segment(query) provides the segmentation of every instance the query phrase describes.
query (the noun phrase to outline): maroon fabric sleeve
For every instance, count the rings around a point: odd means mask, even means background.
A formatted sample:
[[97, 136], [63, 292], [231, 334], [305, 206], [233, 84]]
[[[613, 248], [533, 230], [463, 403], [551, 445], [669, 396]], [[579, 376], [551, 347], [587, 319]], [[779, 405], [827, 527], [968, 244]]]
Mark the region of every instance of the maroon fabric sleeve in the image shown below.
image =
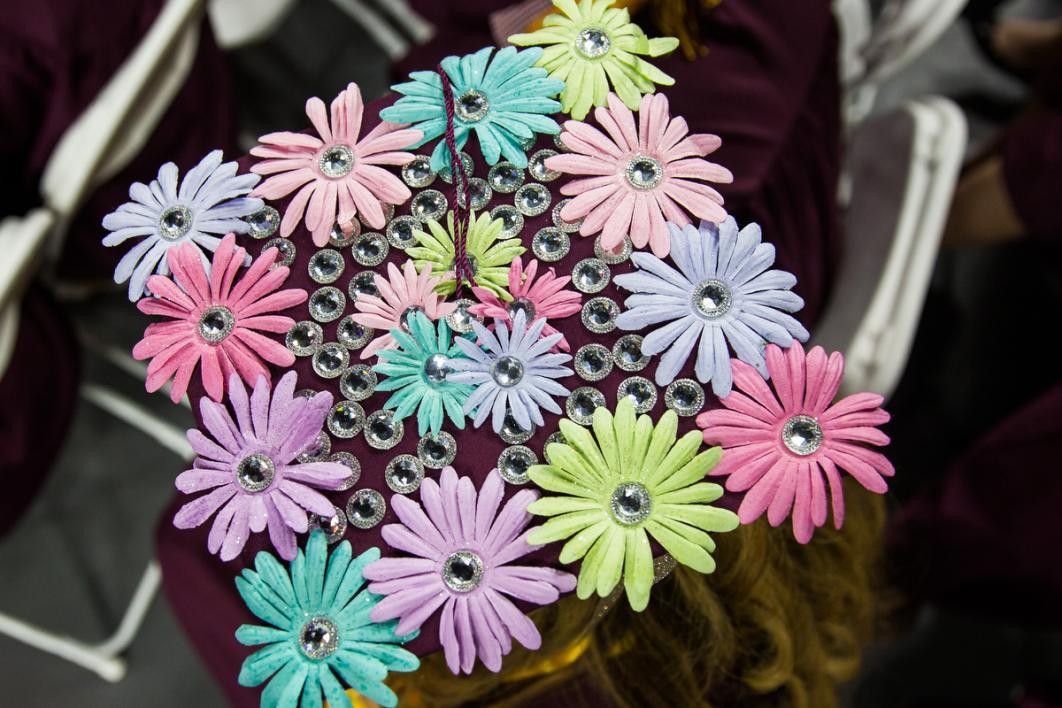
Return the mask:
[[1062, 242], [1062, 211], [1057, 204], [1062, 187], [1062, 108], [1037, 107], [1019, 118], [1004, 133], [1002, 144], [1004, 177], [1011, 200], [1030, 237], [1043, 241]]

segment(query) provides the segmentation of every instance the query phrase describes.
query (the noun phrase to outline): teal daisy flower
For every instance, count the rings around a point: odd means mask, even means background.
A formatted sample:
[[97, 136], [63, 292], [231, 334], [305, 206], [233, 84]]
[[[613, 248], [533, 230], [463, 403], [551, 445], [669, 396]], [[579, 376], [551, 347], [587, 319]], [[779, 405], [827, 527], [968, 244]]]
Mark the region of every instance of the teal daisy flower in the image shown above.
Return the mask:
[[[462, 148], [473, 131], [476, 135], [484, 158], [488, 164], [495, 165], [502, 157], [523, 169], [529, 163], [523, 145], [533, 140], [535, 133], [558, 135], [560, 127], [549, 115], [560, 111], [561, 104], [552, 98], [565, 89], [564, 81], [550, 78], [546, 69], [535, 66], [544, 51], [538, 47], [522, 50], [511, 47], [501, 49], [491, 58], [494, 47], [487, 47], [462, 57], [450, 56], [440, 62], [451, 83], [455, 103], [454, 130], [457, 148]], [[417, 148], [445, 134], [446, 112], [441, 78], [436, 71], [417, 71], [410, 74], [412, 81], [396, 85], [391, 88], [403, 96], [395, 104], [381, 111], [380, 116], [387, 121], [412, 124], [424, 134]], [[431, 156], [431, 168], [441, 172], [449, 166], [450, 156], [445, 141], [440, 139]]]
[[386, 377], [375, 388], [379, 391], [394, 391], [383, 407], [395, 410], [395, 418], [400, 420], [417, 411], [418, 434], [422, 436], [429, 430], [434, 434], [439, 432], [445, 417], [449, 418], [459, 430], [465, 428], [463, 405], [472, 391], [472, 386], [449, 380], [451, 360], [466, 358], [461, 349], [454, 345], [450, 328], [443, 319], [434, 322], [421, 312], [413, 312], [406, 320], [408, 331], [393, 328], [390, 333], [398, 345], [398, 349], [387, 349], [377, 352], [381, 362], [372, 367], [374, 371]]
[[389, 671], [410, 672], [420, 667], [416, 655], [399, 646], [417, 635], [395, 636], [396, 621], [373, 622], [369, 616], [381, 598], [364, 589], [363, 568], [381, 557], [378, 548], [371, 548], [354, 559], [349, 541], [340, 542], [329, 556], [325, 534], [318, 529], [311, 534], [304, 552], [299, 550], [288, 571], [270, 552], [257, 553], [254, 570], [246, 569], [234, 581], [249, 610], [271, 626], [243, 625], [236, 630], [236, 639], [246, 646], [266, 645], [244, 660], [238, 679], [240, 685], [251, 687], [260, 685], [272, 676], [262, 693], [261, 706], [292, 708], [302, 706], [322, 706], [322, 693], [331, 708], [350, 708], [352, 704], [340, 681], [379, 705], [390, 707], [397, 705], [397, 695], [383, 683]]

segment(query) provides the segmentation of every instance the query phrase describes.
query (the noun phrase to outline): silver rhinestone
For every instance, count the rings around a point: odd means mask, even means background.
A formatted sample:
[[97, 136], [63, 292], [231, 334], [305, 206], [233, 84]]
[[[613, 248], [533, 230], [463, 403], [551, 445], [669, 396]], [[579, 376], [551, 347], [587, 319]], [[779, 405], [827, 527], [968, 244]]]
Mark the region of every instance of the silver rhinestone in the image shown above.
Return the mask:
[[685, 378], [677, 379], [667, 386], [664, 396], [665, 405], [669, 409], [674, 411], [680, 416], [686, 417], [695, 415], [702, 409], [705, 402], [705, 394], [701, 385], [695, 380]]
[[352, 315], [347, 315], [338, 323], [336, 336], [339, 343], [348, 349], [353, 350], [359, 349], [367, 344], [373, 338], [375, 333], [373, 329], [363, 326], [354, 320]]
[[323, 343], [323, 331], [318, 323], [310, 321], [299, 321], [286, 333], [285, 340], [286, 347], [295, 354], [299, 356], [309, 356]]
[[593, 413], [598, 408], [606, 405], [605, 395], [593, 387], [585, 386], [576, 389], [570, 394], [566, 401], [565, 407], [567, 415], [572, 421], [588, 427], [593, 421]]
[[581, 320], [588, 331], [596, 333], [607, 333], [616, 328], [616, 320], [620, 313], [619, 306], [611, 299], [607, 297], [595, 297], [584, 303], [581, 313]]
[[609, 267], [602, 260], [595, 258], [586, 258], [576, 263], [572, 270], [572, 283], [576, 289], [584, 293], [591, 294], [599, 292], [605, 288], [610, 281], [611, 275]]
[[795, 415], [788, 419], [781, 430], [781, 439], [786, 448], [795, 454], [801, 456], [811, 455], [819, 449], [823, 440], [822, 428], [816, 419], [807, 415]]
[[611, 47], [611, 39], [605, 30], [591, 27], [581, 30], [574, 41], [574, 48], [577, 53], [583, 57], [589, 59], [597, 59], [608, 53]]
[[180, 205], [174, 205], [165, 209], [161, 214], [158, 221], [158, 233], [164, 240], [173, 241], [185, 236], [191, 230], [194, 219], [192, 211], [187, 207]]
[[565, 198], [555, 204], [551, 213], [552, 221], [555, 227], [566, 233], [573, 233], [578, 231], [582, 225], [583, 219], [573, 222], [565, 221], [561, 216], [561, 211], [571, 202], [571, 198]]
[[550, 445], [555, 444], [566, 444], [566, 440], [561, 432], [558, 430], [549, 435], [545, 441], [543, 447], [543, 455], [548, 465], [553, 463], [548, 452]]
[[309, 298], [309, 311], [312, 318], [319, 322], [325, 323], [333, 321], [342, 316], [346, 303], [346, 298], [342, 291], [332, 286], [325, 286], [315, 291]]
[[384, 236], [376, 232], [365, 232], [360, 235], [351, 248], [351, 252], [355, 261], [364, 267], [375, 267], [385, 260], [389, 252], [389, 244]]
[[442, 570], [442, 577], [446, 586], [455, 592], [466, 593], [476, 588], [482, 580], [485, 570], [483, 561], [478, 554], [468, 550], [462, 550], [450, 554], [444, 562]]
[[561, 176], [560, 172], [548, 168], [545, 164], [545, 160], [558, 154], [556, 150], [543, 149], [536, 152], [529, 158], [528, 171], [534, 179], [544, 182], [549, 182], [555, 180]]
[[715, 319], [724, 315], [731, 309], [733, 298], [730, 288], [723, 281], [716, 279], [708, 279], [698, 284], [693, 290], [691, 301], [697, 310], [707, 318]]
[[229, 336], [235, 328], [236, 319], [231, 310], [223, 306], [211, 306], [204, 310], [200, 317], [197, 325], [199, 334], [202, 339], [210, 343], [216, 343], [220, 342]]
[[496, 384], [504, 388], [509, 388], [518, 384], [523, 379], [524, 373], [524, 365], [522, 361], [514, 356], [508, 355], [504, 355], [495, 360], [491, 366], [490, 373]]
[[339, 647], [339, 632], [336, 624], [326, 617], [314, 617], [302, 625], [299, 634], [298, 645], [303, 654], [312, 660], [322, 660], [336, 652]]
[[323, 378], [330, 379], [338, 377], [349, 365], [349, 353], [347, 349], [336, 343], [326, 343], [315, 351], [312, 358], [312, 366], [315, 373]]
[[533, 423], [530, 430], [524, 430], [511, 413], [507, 412], [504, 418], [498, 434], [502, 441], [510, 445], [522, 444], [526, 442], [534, 435], [537, 429]]
[[[474, 169], [474, 164], [472, 158], [465, 152], [459, 151], [458, 155], [461, 162], [463, 171], [467, 177], [471, 177]], [[453, 183], [452, 171], [448, 160], [443, 170], [437, 174], [445, 183], [449, 184]]]
[[390, 203], [386, 203], [382, 202], [381, 205], [383, 209], [384, 213], [384, 221], [388, 222], [394, 218], [396, 208], [394, 204]]
[[546, 262], [556, 262], [568, 254], [570, 250], [570, 240], [568, 234], [554, 227], [547, 227], [539, 230], [532, 239], [532, 251], [539, 260]]
[[522, 137], [518, 138], [518, 143], [523, 151], [528, 151], [534, 146], [537, 141], [537, 137], [533, 132], [531, 136], [526, 137]]
[[643, 337], [637, 334], [630, 334], [620, 337], [614, 344], [612, 350], [614, 360], [617, 367], [625, 371], [634, 372], [642, 370], [649, 364], [650, 358], [642, 353], [641, 348]]
[[514, 203], [518, 211], [525, 216], [532, 217], [542, 214], [549, 208], [551, 198], [549, 190], [541, 184], [531, 183], [522, 186], [517, 191], [514, 198]]
[[[471, 210], [478, 211], [484, 209], [493, 197], [493, 191], [487, 181], [481, 178], [473, 177], [468, 180], [467, 188], [471, 203]], [[464, 208], [465, 204], [464, 192], [459, 192], [457, 196], [457, 203]]]
[[446, 197], [439, 190], [430, 189], [419, 192], [410, 202], [410, 212], [413, 217], [422, 221], [426, 221], [430, 219], [438, 220], [446, 214], [449, 206]]
[[346, 504], [345, 509], [349, 524], [360, 529], [369, 529], [379, 524], [386, 512], [386, 503], [383, 496], [375, 490], [364, 488], [352, 493]]
[[318, 164], [321, 172], [326, 176], [334, 179], [344, 177], [354, 168], [355, 158], [353, 151], [347, 144], [337, 144], [329, 147], [321, 153], [318, 159]]
[[327, 457], [331, 451], [331, 439], [323, 429], [317, 435], [296, 458], [297, 462], [304, 463], [318, 461]]
[[[385, 230], [385, 237], [390, 246], [404, 250], [417, 244], [415, 233], [419, 228], [418, 220], [412, 216], [404, 215], [390, 221]], [[435, 192], [441, 197], [441, 193]], [[445, 207], [445, 197], [443, 201]]]
[[329, 458], [329, 461], [341, 464], [345, 466], [350, 470], [350, 474], [335, 491], [345, 491], [352, 488], [360, 480], [361, 474], [361, 466], [359, 461], [352, 453], [344, 451], [334, 452]]
[[646, 520], [652, 512], [652, 499], [646, 487], [639, 483], [624, 483], [615, 488], [610, 498], [610, 508], [613, 518], [623, 526], [635, 526]]
[[363, 428], [365, 421], [365, 412], [361, 405], [355, 402], [343, 400], [334, 405], [328, 415], [326, 423], [328, 429], [331, 434], [339, 438], [349, 439], [358, 434]]
[[436, 179], [436, 173], [431, 169], [430, 158], [424, 155], [418, 155], [403, 166], [401, 171], [402, 177], [406, 184], [413, 188], [423, 188], [428, 186]]
[[236, 470], [236, 481], [243, 490], [254, 493], [267, 489], [272, 483], [275, 477], [276, 469], [274, 461], [266, 455], [261, 453], [253, 453], [243, 458], [238, 464]]
[[278, 211], [271, 206], [266, 205], [260, 210], [244, 218], [244, 220], [248, 225], [248, 234], [255, 239], [263, 239], [271, 237], [277, 230], [281, 219]]
[[447, 376], [452, 370], [449, 357], [439, 352], [428, 357], [425, 361], [423, 367], [423, 373], [426, 380], [432, 384], [438, 384], [444, 382]]
[[522, 485], [528, 482], [527, 472], [529, 468], [538, 463], [537, 455], [528, 447], [521, 445], [514, 445], [504, 449], [497, 459], [497, 466], [499, 473], [506, 482], [516, 485]]
[[348, 293], [352, 300], [357, 300], [359, 296], [366, 296], [379, 297], [379, 291], [375, 282], [375, 273], [371, 271], [363, 271], [352, 278], [348, 285]]
[[399, 315], [399, 326], [403, 331], [408, 332], [410, 331], [410, 321], [413, 316], [418, 313], [423, 313], [424, 311], [423, 307], [419, 306], [409, 306]]
[[501, 236], [504, 238], [511, 238], [519, 235], [523, 228], [525, 222], [524, 217], [514, 206], [508, 205], [500, 205], [493, 208], [490, 212], [491, 220], [502, 219], [502, 227]]
[[476, 303], [469, 299], [463, 298], [455, 301], [456, 308], [446, 317], [446, 321], [452, 331], [462, 334], [472, 331], [472, 322], [475, 321], [482, 324], [484, 320], [482, 316], [472, 314], [468, 308]]
[[316, 252], [310, 259], [308, 263], [308, 273], [312, 281], [321, 284], [329, 284], [334, 282], [342, 275], [345, 265], [343, 257], [338, 251], [331, 249], [323, 249]]
[[624, 262], [628, 260], [633, 249], [633, 243], [629, 237], [624, 237], [622, 244], [618, 251], [609, 251], [603, 248], [601, 241], [601, 234], [595, 238], [594, 245], [594, 252], [596, 257], [608, 264], [616, 264]]
[[454, 108], [455, 112], [460, 119], [466, 122], [477, 122], [483, 119], [487, 114], [489, 110], [489, 102], [486, 96], [481, 92], [470, 88], [454, 100]]
[[396, 446], [402, 439], [404, 435], [404, 427], [401, 421], [395, 420], [393, 411], [384, 409], [373, 412], [367, 417], [364, 427], [364, 436], [368, 444], [375, 449], [390, 449]]
[[343, 510], [335, 506], [333, 515], [329, 517], [325, 517], [314, 514], [310, 514], [309, 523], [309, 530], [320, 529], [325, 533], [327, 542], [332, 544], [340, 540], [344, 536], [347, 526], [347, 519]]
[[273, 238], [263, 244], [261, 251], [262, 254], [271, 248], [277, 248], [278, 254], [273, 265], [274, 268], [283, 266], [290, 267], [294, 261], [296, 256], [296, 247], [289, 239], [283, 238]]
[[374, 393], [378, 380], [376, 373], [366, 364], [357, 364], [345, 370], [340, 378], [339, 389], [344, 397], [352, 401], [363, 401]]
[[650, 190], [656, 188], [662, 181], [664, 177], [664, 168], [658, 159], [646, 155], [635, 155], [628, 163], [625, 169], [625, 176], [630, 186], [638, 190]]
[[654, 407], [658, 399], [656, 388], [652, 381], [642, 376], [633, 376], [622, 381], [617, 388], [617, 401], [623, 398], [627, 398], [634, 404], [635, 413], [646, 413]]
[[558, 133], [553, 136], [553, 140], [555, 147], [559, 150], [563, 152], [569, 151], [568, 147], [563, 143], [562, 137], [562, 133]]
[[388, 487], [393, 491], [400, 494], [410, 494], [419, 488], [424, 477], [424, 465], [416, 456], [405, 454], [396, 457], [389, 461], [384, 471], [384, 480]]
[[301, 389], [292, 394], [296, 397], [301, 398], [311, 399], [319, 392], [312, 389]]
[[495, 192], [502, 193], [514, 193], [523, 183], [525, 179], [524, 171], [511, 162], [505, 161], [500, 161], [489, 169], [487, 179], [489, 185]]
[[427, 469], [440, 469], [453, 462], [457, 451], [457, 445], [453, 435], [443, 430], [438, 433], [428, 433], [419, 440], [417, 446], [417, 455]]
[[515, 320], [517, 314], [522, 312], [525, 316], [525, 322], [530, 323], [534, 322], [536, 314], [536, 308], [533, 302], [525, 298], [521, 297], [515, 299], [507, 305], [507, 310], [510, 320]]
[[329, 235], [329, 245], [338, 248], [344, 248], [353, 244], [361, 234], [361, 224], [355, 217], [347, 224], [350, 232], [345, 232], [342, 226], [338, 223], [333, 225]]
[[593, 343], [582, 346], [576, 353], [573, 362], [576, 373], [585, 380], [593, 382], [603, 379], [612, 371], [613, 365], [612, 354], [608, 348], [598, 343]]

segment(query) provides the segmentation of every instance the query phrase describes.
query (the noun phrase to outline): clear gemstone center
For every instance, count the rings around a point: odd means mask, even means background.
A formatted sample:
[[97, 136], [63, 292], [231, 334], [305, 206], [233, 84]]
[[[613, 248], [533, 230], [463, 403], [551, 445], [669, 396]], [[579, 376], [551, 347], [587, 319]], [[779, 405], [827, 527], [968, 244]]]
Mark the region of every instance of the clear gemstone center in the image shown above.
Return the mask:
[[608, 34], [604, 30], [597, 28], [587, 28], [580, 31], [575, 40], [574, 45], [576, 52], [585, 58], [592, 59], [600, 58], [609, 52], [611, 45], [611, 40]]
[[276, 471], [275, 464], [271, 458], [261, 453], [254, 453], [243, 458], [236, 467], [236, 481], [244, 490], [252, 493], [262, 491], [269, 487], [273, 481]]
[[353, 150], [346, 144], [335, 144], [324, 150], [320, 155], [318, 162], [321, 172], [326, 176], [334, 179], [345, 176], [353, 169], [355, 160]]
[[339, 633], [336, 624], [326, 617], [313, 617], [302, 626], [299, 635], [299, 647], [303, 654], [309, 658], [316, 660], [327, 658], [337, 650], [339, 645]]
[[805, 415], [797, 415], [792, 417], [784, 424], [781, 434], [782, 441], [786, 448], [797, 455], [804, 456], [812, 454], [818, 450], [822, 443], [823, 437], [821, 426], [815, 418]]
[[657, 159], [646, 155], [636, 155], [630, 159], [625, 171], [625, 175], [629, 184], [636, 189], [647, 190], [657, 187], [664, 178], [664, 168]]
[[733, 300], [731, 291], [727, 285], [718, 279], [710, 279], [699, 283], [693, 292], [692, 302], [699, 312], [709, 318], [717, 318], [727, 313], [731, 307]]
[[405, 331], [410, 331], [410, 322], [413, 316], [417, 313], [423, 313], [424, 311], [422, 307], [418, 306], [409, 306], [403, 311], [399, 317], [399, 323], [401, 328]]
[[484, 571], [484, 565], [481, 557], [472, 551], [462, 550], [450, 554], [444, 562], [442, 572], [443, 580], [447, 587], [456, 592], [465, 593], [475, 589], [481, 582]]
[[517, 298], [508, 305], [508, 312], [510, 320], [515, 320], [516, 314], [523, 312], [525, 316], [525, 322], [529, 324], [534, 321], [536, 313], [536, 308], [533, 302], [525, 298]]
[[235, 317], [229, 308], [222, 306], [213, 306], [205, 310], [200, 317], [198, 324], [198, 330], [201, 337], [208, 342], [215, 343], [222, 341], [233, 332], [235, 324]]
[[522, 379], [524, 375], [524, 366], [522, 362], [514, 356], [507, 355], [498, 358], [491, 367], [491, 376], [499, 386], [508, 388], [517, 385]]
[[175, 240], [181, 238], [191, 230], [193, 219], [191, 210], [184, 206], [174, 205], [164, 210], [159, 217], [159, 234], [166, 240]]
[[445, 355], [437, 352], [426, 359], [423, 368], [424, 376], [429, 382], [438, 384], [443, 382], [452, 370], [449, 363], [449, 358]]
[[652, 501], [647, 489], [641, 483], [625, 483], [616, 487], [611, 495], [610, 506], [613, 517], [621, 524], [627, 526], [633, 526], [641, 523], [649, 516], [652, 510]]
[[473, 89], [469, 89], [455, 100], [455, 110], [458, 116], [463, 120], [467, 122], [477, 122], [487, 115], [489, 108], [489, 102], [486, 96], [481, 92]]

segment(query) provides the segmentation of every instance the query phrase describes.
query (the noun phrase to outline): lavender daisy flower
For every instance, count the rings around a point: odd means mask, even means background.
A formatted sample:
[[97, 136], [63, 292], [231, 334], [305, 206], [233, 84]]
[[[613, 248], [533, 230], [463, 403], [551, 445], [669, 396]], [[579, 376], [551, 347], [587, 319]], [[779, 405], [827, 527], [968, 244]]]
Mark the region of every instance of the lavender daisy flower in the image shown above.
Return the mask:
[[664, 322], [668, 323], [645, 336], [640, 349], [648, 357], [663, 352], [655, 373], [656, 383], [662, 386], [673, 382], [699, 339], [695, 371], [702, 384], [711, 381], [716, 396], [726, 397], [733, 387], [728, 342], [738, 358], [756, 368], [766, 378], [768, 374], [763, 352], [767, 342], [788, 348], [795, 339], [804, 342], [809, 337], [807, 330], [789, 314], [803, 308], [804, 300], [790, 290], [797, 282], [794, 275], [780, 270], [768, 270], [776, 258], [773, 245], [761, 242], [761, 228], [751, 223], [739, 231], [736, 221], [731, 216], [718, 225], [702, 221], [699, 230], [691, 225], [682, 228], [668, 222], [672, 237], [670, 257], [679, 270], [646, 252], [634, 252], [631, 258], [640, 271], [614, 277], [619, 286], [635, 293], [625, 300], [625, 310], [617, 319], [617, 326], [624, 330], [641, 330]]
[[493, 333], [477, 322], [472, 323], [477, 340], [486, 350], [469, 340], [459, 339], [455, 342], [469, 359], [450, 360], [453, 373], [448, 376], [449, 382], [474, 384], [477, 389], [465, 400], [464, 411], [469, 416], [475, 410], [474, 425], [478, 428], [492, 413], [492, 427], [496, 433], [500, 432], [507, 412], [511, 412], [518, 425], [525, 431], [544, 424], [540, 408], [559, 415], [562, 410], [551, 396], [566, 396], [570, 391], [553, 379], [572, 375], [573, 371], [562, 364], [571, 360], [570, 354], [548, 353], [564, 335], [558, 333], [541, 337], [546, 320], [538, 319], [528, 328], [525, 313], [521, 311], [513, 319], [511, 330], [504, 320], [496, 319]]
[[224, 235], [231, 232], [246, 233], [249, 224], [241, 219], [263, 208], [261, 199], [245, 197], [261, 178], [256, 174], [237, 175], [237, 162], [222, 163], [222, 151], [214, 150], [188, 172], [178, 187], [178, 167], [171, 161], [160, 168], [156, 179], [148, 185], [137, 182], [131, 185], [129, 195], [131, 200], [103, 218], [102, 226], [111, 232], [101, 242], [106, 246], [115, 246], [133, 238], [143, 237], [118, 263], [114, 275], [115, 283], [129, 281], [128, 294], [132, 302], [144, 295], [146, 281], [153, 271], [161, 275], [169, 275], [165, 254], [173, 246], [190, 241], [202, 249], [214, 251]]
[[227, 562], [241, 553], [249, 534], [268, 529], [271, 541], [283, 559], [290, 560], [296, 556], [295, 534], [308, 531], [308, 513], [330, 517], [335, 512], [332, 502], [312, 488], [338, 489], [351, 473], [343, 463], [320, 461], [298, 463], [295, 458], [314, 442], [332, 405], [332, 394], [323, 391], [310, 398], [294, 395], [297, 374], [289, 372], [282, 377], [271, 395], [268, 380], [259, 377], [250, 398], [238, 374], [230, 376], [228, 394], [235, 420], [226, 408], [204, 396], [200, 401], [201, 419], [210, 437], [196, 429], [188, 430], [188, 438], [197, 456], [191, 469], [183, 472], [176, 478], [176, 487], [185, 494], [213, 490], [182, 506], [174, 518], [174, 526], [184, 529], [199, 526], [217, 511], [208, 539], [208, 550]]
[[382, 530], [383, 539], [393, 548], [408, 553], [413, 557], [384, 558], [364, 568], [369, 592], [385, 596], [373, 609], [370, 616], [375, 623], [399, 618], [395, 633], [402, 636], [416, 630], [441, 607], [439, 634], [448, 666], [453, 673], [471, 673], [477, 656], [490, 671], [500, 671], [503, 656], [511, 651], [513, 638], [532, 651], [541, 647], [541, 637], [533, 622], [505, 596], [544, 606], [557, 600], [560, 593], [573, 590], [577, 581], [573, 575], [551, 568], [510, 565], [536, 548], [528, 544], [526, 528], [531, 519], [526, 507], [539, 496], [529, 488], [518, 492], [498, 512], [504, 493], [504, 483], [496, 470], [492, 470], [478, 493], [469, 477], [460, 478], [451, 466], [442, 470], [440, 483], [425, 478], [420, 491], [423, 508], [407, 496], [395, 495], [390, 503], [401, 524], [387, 524]]

